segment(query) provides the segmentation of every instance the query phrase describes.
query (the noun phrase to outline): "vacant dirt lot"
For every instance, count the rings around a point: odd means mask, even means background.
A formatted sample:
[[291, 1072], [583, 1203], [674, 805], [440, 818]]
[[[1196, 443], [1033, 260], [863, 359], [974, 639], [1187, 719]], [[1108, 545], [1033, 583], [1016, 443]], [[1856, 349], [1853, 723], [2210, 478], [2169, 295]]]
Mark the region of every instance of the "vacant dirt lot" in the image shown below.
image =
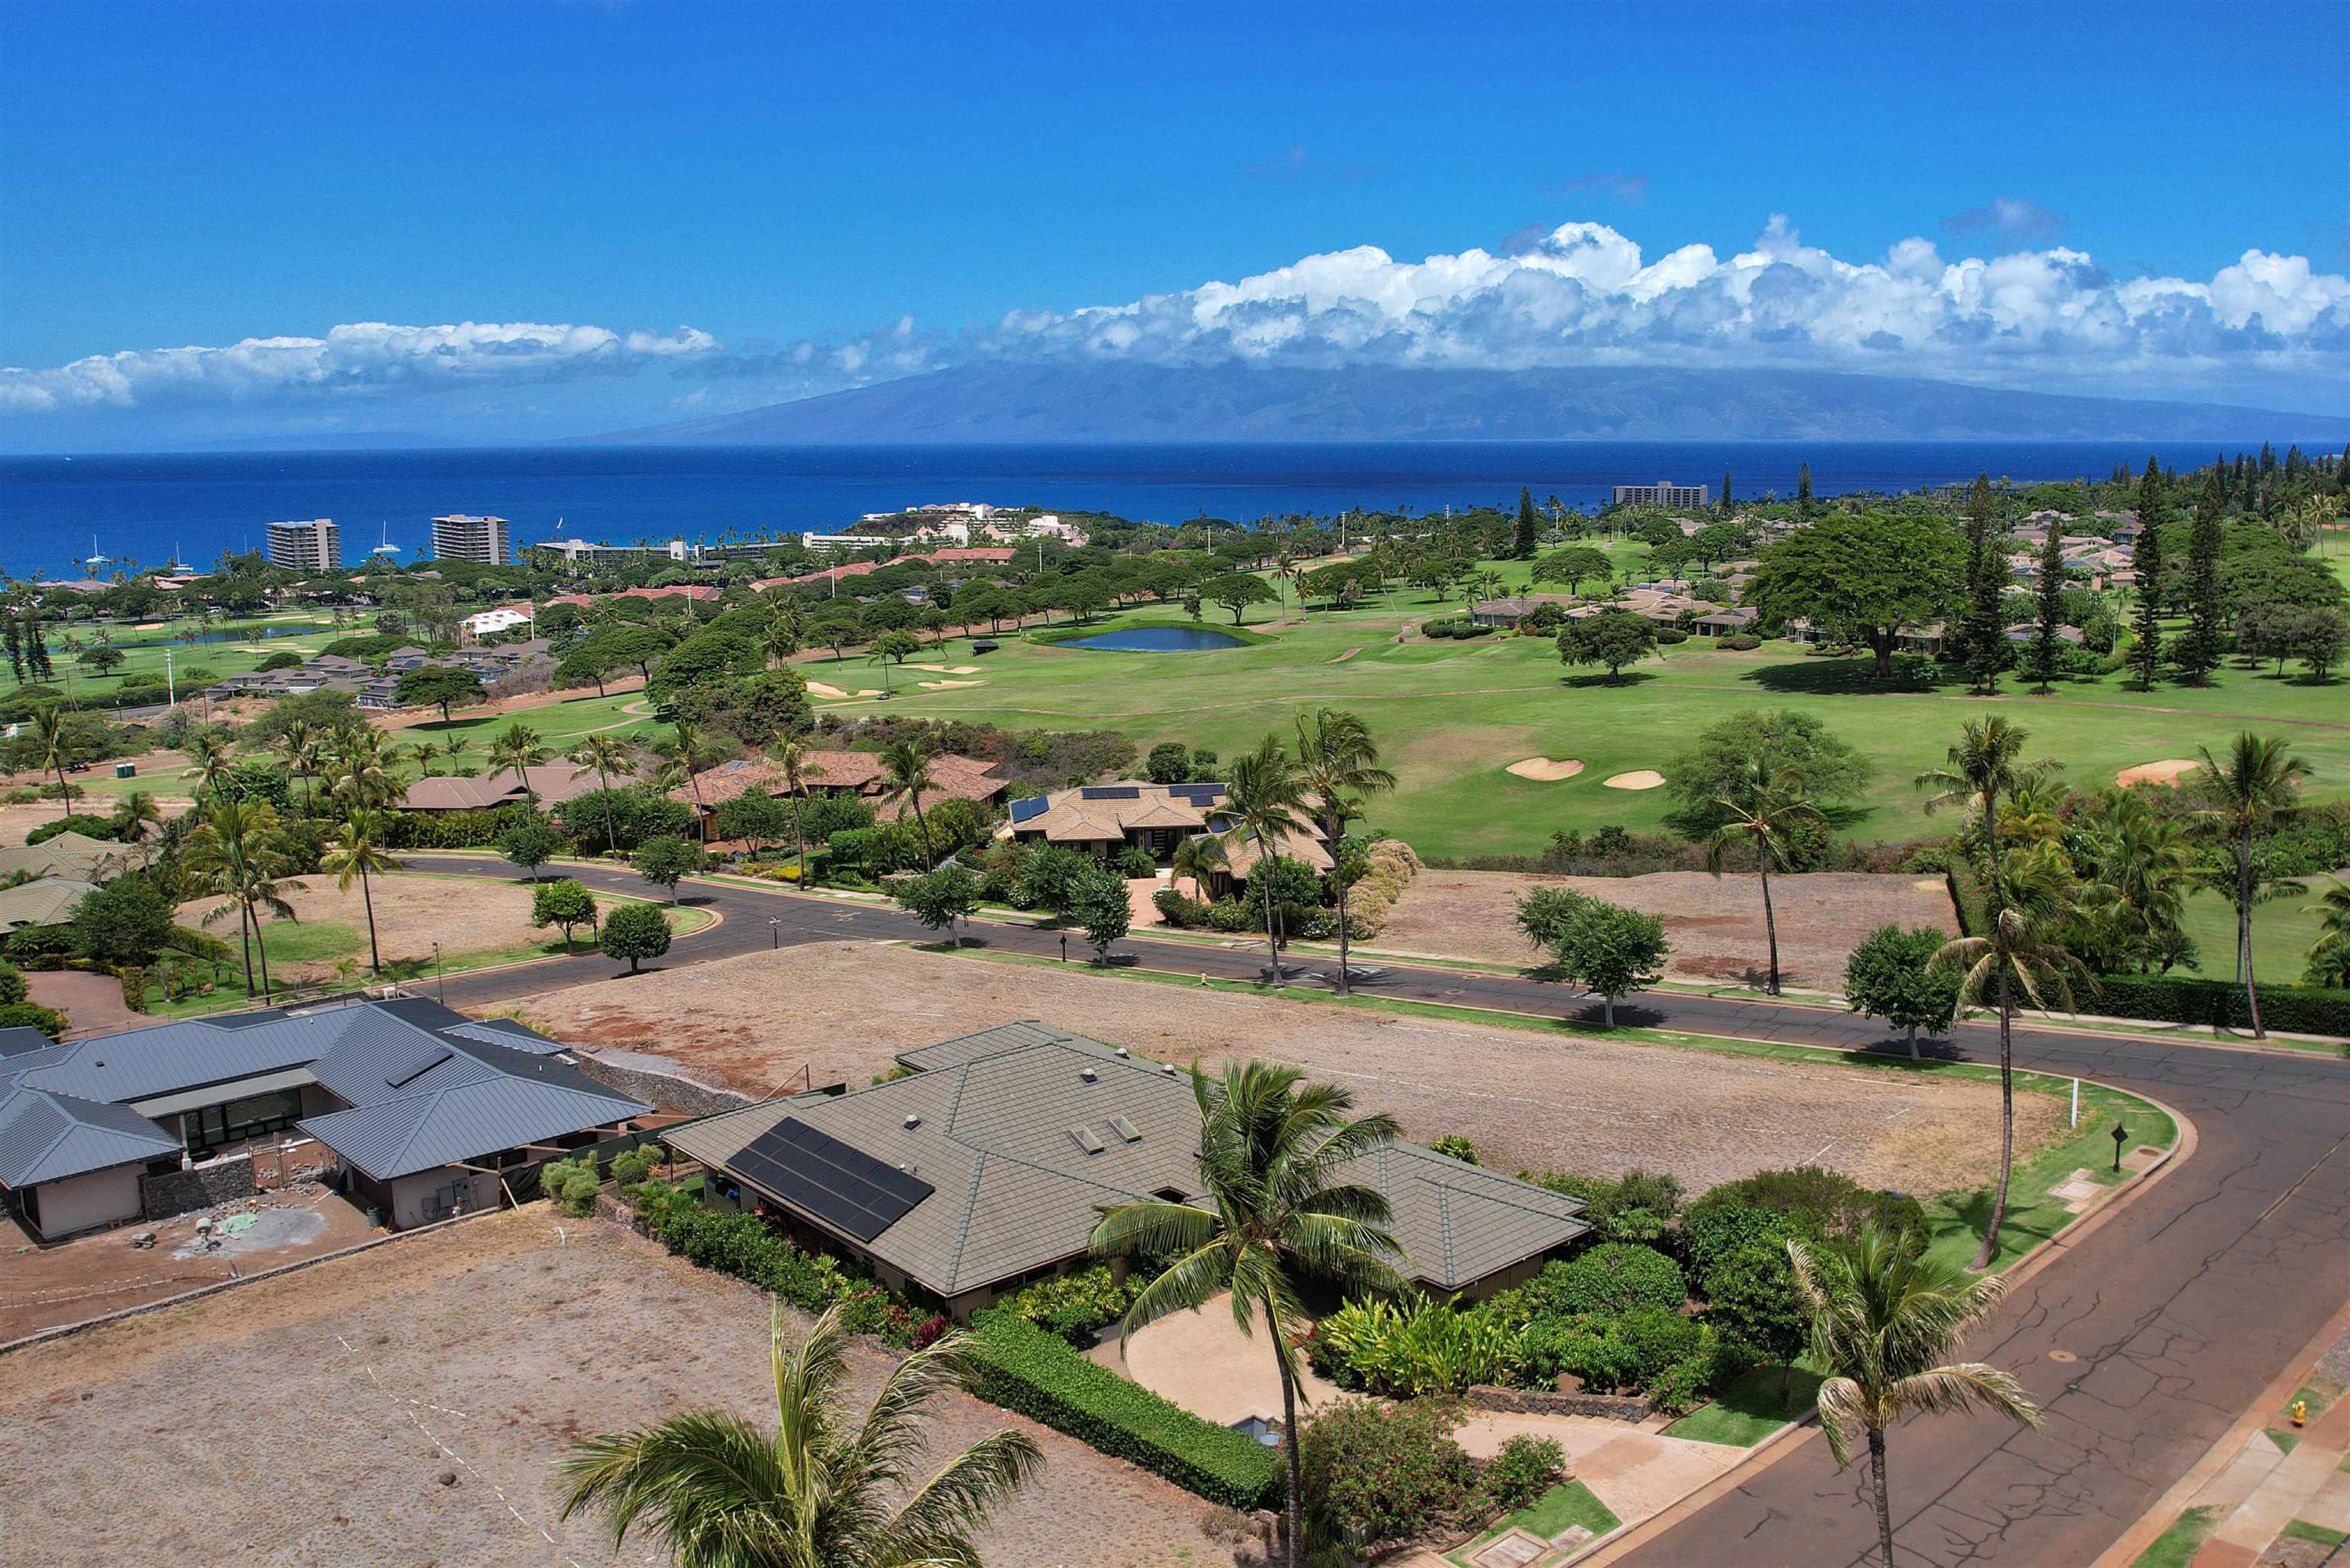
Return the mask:
[[[1751, 874], [1660, 873], [1627, 878], [1556, 877], [1514, 873], [1425, 870], [1411, 882], [1375, 944], [1379, 950], [1532, 964], [1544, 956], [1526, 942], [1513, 922], [1516, 899], [1533, 888], [1562, 885], [1661, 919], [1673, 946], [1667, 974], [1678, 980], [1762, 984], [1767, 972], [1767, 945], [1758, 877]], [[1813, 990], [1838, 990], [1847, 955], [1869, 931], [1887, 923], [1958, 929], [1946, 888], [1939, 877], [1819, 873], [1773, 878], [1783, 983]]]
[[[1214, 1062], [1236, 1054], [1273, 1055], [1353, 1086], [1361, 1107], [1394, 1113], [1416, 1140], [1464, 1133], [1492, 1166], [1615, 1175], [1631, 1165], [1671, 1170], [1694, 1190], [1758, 1170], [1815, 1160], [1874, 1183], [1919, 1192], [1975, 1184], [1997, 1161], [1996, 1092], [1984, 1084], [1908, 1080], [1832, 1064], [1752, 1060], [1666, 1046], [1596, 1042], [1586, 1036], [1432, 1020], [862, 943], [836, 943], [763, 952], [547, 993], [518, 1004], [533, 1023], [559, 1037], [664, 1055], [696, 1075], [761, 1096], [788, 1082], [866, 1084], [901, 1051], [1012, 1019], [1038, 1018], [1162, 1060]], [[2062, 1123], [2063, 1108], [2046, 1096], [2019, 1096], [2019, 1136], [2030, 1147]]]
[[[0, 846], [21, 846], [31, 830], [65, 815], [62, 802], [44, 801], [27, 805], [0, 805]], [[112, 812], [117, 797], [94, 793], [87, 797], [77, 797], [74, 815], [105, 816]], [[161, 814], [167, 818], [183, 814], [192, 805], [192, 800], [159, 792], [156, 802]], [[160, 792], [167, 792], [186, 787], [177, 782], [175, 772], [152, 786]]]
[[[390, 875], [372, 878], [375, 920], [384, 962], [429, 958], [436, 940], [445, 955], [503, 950], [557, 937], [557, 929], [536, 930], [529, 924], [532, 892], [527, 884]], [[285, 891], [301, 923], [342, 925], [359, 934], [358, 958], [366, 960], [367, 910], [356, 882], [348, 894], [339, 891], [333, 875], [299, 877], [300, 891]], [[325, 979], [335, 972], [330, 959], [273, 967], [273, 977], [303, 981]], [[182, 922], [195, 927], [218, 899], [203, 898], [181, 907]], [[235, 947], [236, 921], [234, 913], [206, 929]]]
[[[31, 1563], [206, 1563], [543, 1568], [668, 1561], [653, 1540], [635, 1537], [618, 1553], [594, 1521], [558, 1522], [555, 1465], [573, 1436], [633, 1427], [690, 1407], [722, 1407], [771, 1428], [765, 1303], [748, 1288], [671, 1260], [652, 1244], [601, 1221], [568, 1223], [560, 1238], [543, 1205], [472, 1222], [0, 1359], [0, 1407], [16, 1457], [5, 1560]], [[1172, 1487], [991, 1406], [957, 1395], [934, 1406], [933, 1440], [941, 1451], [1008, 1424], [1030, 1431], [1048, 1456], [1043, 1477], [981, 1542], [986, 1562], [1017, 1568], [1190, 1568], [1230, 1558], [1200, 1531], [1208, 1506]], [[879, 1354], [861, 1347], [853, 1356], [858, 1393], [868, 1397], [886, 1369]]]

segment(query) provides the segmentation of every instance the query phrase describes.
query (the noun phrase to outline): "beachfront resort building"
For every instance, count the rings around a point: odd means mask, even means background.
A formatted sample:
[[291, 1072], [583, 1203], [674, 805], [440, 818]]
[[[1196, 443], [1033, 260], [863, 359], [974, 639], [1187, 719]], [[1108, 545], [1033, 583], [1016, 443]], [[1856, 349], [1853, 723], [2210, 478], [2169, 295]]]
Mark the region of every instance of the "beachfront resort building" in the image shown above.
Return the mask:
[[[1004, 1024], [901, 1054], [896, 1060], [910, 1075], [842, 1095], [798, 1095], [678, 1127], [666, 1141], [706, 1166], [705, 1201], [760, 1216], [798, 1242], [861, 1263], [889, 1289], [937, 1305], [959, 1321], [1035, 1280], [1090, 1266], [1089, 1237], [1103, 1208], [1139, 1200], [1199, 1201], [1201, 1116], [1188, 1074], [1117, 1047], [1030, 1020]], [[1440, 1296], [1480, 1297], [1522, 1282], [1587, 1231], [1583, 1201], [1397, 1139], [1339, 1167], [1333, 1178], [1377, 1189], [1390, 1204], [1403, 1275]]]
[[508, 520], [500, 517], [457, 514], [432, 518], [432, 547], [434, 559], [462, 561], [488, 566], [506, 565], [513, 559]]
[[1707, 505], [1710, 487], [1705, 485], [1682, 485], [1661, 480], [1652, 484], [1617, 484], [1612, 487], [1612, 504], [1703, 507]]
[[265, 526], [265, 556], [272, 566], [307, 576], [339, 570], [342, 564], [338, 527], [331, 518], [318, 518], [304, 521], [269, 522]]

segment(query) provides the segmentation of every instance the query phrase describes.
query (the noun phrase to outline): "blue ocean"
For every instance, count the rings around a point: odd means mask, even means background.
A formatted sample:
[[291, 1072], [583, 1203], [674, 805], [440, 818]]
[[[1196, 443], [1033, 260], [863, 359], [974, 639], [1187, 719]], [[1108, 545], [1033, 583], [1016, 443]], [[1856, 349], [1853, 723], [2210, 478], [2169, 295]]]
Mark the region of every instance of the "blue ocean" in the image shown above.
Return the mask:
[[2141, 469], [2150, 452], [2182, 467], [2210, 461], [2212, 451], [2168, 443], [1573, 441], [726, 448], [536, 448], [0, 458], [0, 566], [16, 576], [80, 574], [83, 557], [101, 554], [114, 566], [209, 565], [225, 551], [256, 548], [268, 520], [328, 516], [338, 522], [347, 562], [386, 542], [416, 559], [435, 514], [494, 514], [512, 520], [518, 544], [566, 535], [617, 541], [683, 535], [690, 540], [849, 527], [861, 514], [948, 500], [1106, 511], [1138, 519], [1179, 522], [1203, 514], [1238, 521], [1366, 507], [1433, 512], [1478, 504], [1513, 505], [1520, 485], [1575, 505], [1596, 505], [1616, 483], [1720, 483], [1726, 470], [1737, 495], [1793, 494], [1800, 464], [1809, 462], [1816, 493], [1915, 489], [1964, 482], [1981, 472], [2021, 483], [2107, 475], [2116, 462]]

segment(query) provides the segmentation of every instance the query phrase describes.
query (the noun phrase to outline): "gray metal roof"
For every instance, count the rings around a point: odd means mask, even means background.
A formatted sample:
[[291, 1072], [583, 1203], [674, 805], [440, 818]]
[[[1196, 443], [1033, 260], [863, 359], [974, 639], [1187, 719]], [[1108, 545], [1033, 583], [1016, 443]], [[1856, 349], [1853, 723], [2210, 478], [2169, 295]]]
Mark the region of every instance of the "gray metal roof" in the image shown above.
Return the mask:
[[[1011, 1023], [902, 1054], [914, 1075], [830, 1099], [766, 1103], [675, 1129], [669, 1138], [681, 1150], [718, 1167], [788, 1115], [921, 1179], [936, 1190], [864, 1247], [941, 1296], [957, 1295], [1086, 1252], [1098, 1207], [1131, 1201], [1163, 1189], [1195, 1193], [1200, 1118], [1188, 1075], [1034, 1021]], [[1399, 1141], [1347, 1165], [1344, 1179], [1377, 1187], [1388, 1199], [1408, 1275], [1440, 1290], [1457, 1290], [1582, 1235], [1581, 1201]], [[1121, 1117], [1140, 1136], [1130, 1141], [1112, 1123]], [[1090, 1132], [1100, 1150], [1090, 1153], [1079, 1129]]]
[[0, 1089], [0, 1186], [21, 1188], [60, 1178], [180, 1153], [181, 1144], [146, 1118], [124, 1107], [18, 1086]]

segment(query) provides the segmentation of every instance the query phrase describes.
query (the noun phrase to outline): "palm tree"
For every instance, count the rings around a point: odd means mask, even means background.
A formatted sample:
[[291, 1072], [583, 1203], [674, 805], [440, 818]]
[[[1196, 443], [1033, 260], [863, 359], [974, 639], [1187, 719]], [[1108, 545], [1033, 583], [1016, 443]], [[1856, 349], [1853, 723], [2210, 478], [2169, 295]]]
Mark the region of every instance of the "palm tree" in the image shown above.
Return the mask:
[[1996, 877], [2000, 862], [1997, 831], [2001, 797], [2033, 787], [2063, 764], [2048, 759], [2022, 764], [2017, 760], [2029, 732], [1996, 716], [1981, 721], [1969, 721], [1963, 725], [1960, 743], [1947, 750], [1948, 766], [1918, 774], [1915, 784], [1938, 791], [1925, 804], [1929, 814], [1955, 805], [1978, 816], [1984, 833], [1990, 873]]
[[493, 773], [502, 768], [511, 768], [524, 789], [531, 809], [535, 812], [537, 806], [536, 793], [525, 770], [544, 763], [549, 755], [539, 732], [516, 721], [494, 737], [486, 750], [486, 757]]
[[1218, 1080], [1192, 1071], [1192, 1088], [1202, 1123], [1198, 1165], [1201, 1201], [1143, 1200], [1107, 1210], [1091, 1235], [1093, 1251], [1111, 1257], [1171, 1256], [1174, 1260], [1138, 1292], [1125, 1319], [1121, 1345], [1137, 1330], [1176, 1311], [1197, 1310], [1227, 1291], [1236, 1324], [1246, 1335], [1262, 1317], [1273, 1344], [1284, 1399], [1283, 1445], [1287, 1461], [1287, 1552], [1291, 1568], [1299, 1563], [1302, 1543], [1295, 1340], [1310, 1325], [1301, 1300], [1308, 1284], [1337, 1287], [1347, 1297], [1396, 1293], [1402, 1283], [1393, 1266], [1402, 1249], [1388, 1231], [1390, 1206], [1378, 1189], [1342, 1179], [1343, 1168], [1399, 1135], [1396, 1122], [1384, 1114], [1350, 1118], [1352, 1094], [1336, 1085], [1304, 1085], [1299, 1068], [1253, 1061], [1228, 1064]]
[[1760, 758], [1750, 759], [1733, 796], [1715, 798], [1714, 805], [1729, 815], [1706, 842], [1706, 868], [1719, 878], [1728, 850], [1738, 846], [1752, 846], [1759, 873], [1768, 945], [1768, 995], [1780, 995], [1781, 979], [1770, 876], [1774, 860], [1783, 868], [1791, 864], [1791, 836], [1797, 827], [1822, 820], [1816, 805], [1802, 793], [1799, 771], [1790, 768], [1770, 775]]
[[143, 843], [148, 826], [160, 828], [162, 822], [161, 815], [152, 794], [143, 791], [132, 791], [118, 802], [109, 823], [120, 839], [131, 843]]
[[673, 734], [670, 740], [654, 744], [655, 752], [668, 758], [683, 773], [683, 781], [691, 789], [695, 800], [701, 840], [706, 845], [708, 841], [709, 825], [696, 771], [702, 742], [698, 729], [691, 721], [681, 715], [672, 721]]
[[793, 805], [798, 886], [806, 886], [806, 840], [803, 812], [807, 782], [822, 776], [822, 767], [813, 762], [810, 749], [798, 739], [786, 737], [770, 747], [768, 754], [777, 763]]
[[2138, 791], [2109, 791], [2103, 820], [2089, 833], [2090, 851], [2097, 869], [2100, 924], [2113, 934], [2112, 968], [2158, 960], [2171, 948], [2182, 927], [2188, 895], [2203, 863], [2185, 825], [2156, 812]]
[[1306, 799], [1298, 767], [1275, 735], [1268, 734], [1253, 753], [1241, 754], [1232, 764], [1226, 797], [1219, 811], [1231, 821], [1227, 835], [1255, 839], [1260, 856], [1251, 878], [1261, 873], [1265, 880], [1267, 934], [1271, 952], [1274, 988], [1281, 989], [1285, 983], [1279, 959], [1282, 940], [1278, 899], [1279, 846], [1289, 834], [1304, 835], [1310, 829], [1302, 813]]
[[924, 792], [935, 792], [936, 784], [929, 771], [930, 755], [922, 741], [903, 737], [885, 743], [878, 756], [884, 771], [886, 797], [892, 802], [910, 802], [918, 825], [927, 867], [934, 857], [922, 808], [921, 796]]
[[2317, 904], [2303, 907], [2302, 912], [2321, 916], [2319, 935], [2308, 951], [2308, 957], [2314, 961], [2324, 949], [2350, 949], [2350, 883], [2333, 877]]
[[265, 801], [236, 801], [215, 795], [206, 805], [198, 826], [190, 834], [182, 864], [198, 883], [224, 900], [203, 917], [203, 924], [212, 925], [234, 911], [238, 915], [248, 993], [253, 992], [255, 949], [260, 949], [260, 986], [265, 1002], [272, 994], [265, 948], [261, 948], [261, 910], [289, 920], [297, 918], [275, 880], [295, 870], [275, 808]]
[[1229, 870], [1229, 857], [1222, 839], [1211, 834], [1202, 834], [1179, 841], [1172, 853], [1171, 867], [1174, 877], [1191, 878], [1194, 898], [1206, 898], [1210, 879], [1216, 872]]
[[64, 711], [55, 705], [38, 711], [33, 718], [33, 735], [39, 771], [45, 774], [52, 770], [57, 774], [67, 818], [73, 816], [72, 787], [68, 778], [68, 769], [76, 749], [66, 723]]
[[383, 732], [365, 724], [355, 724], [339, 731], [322, 765], [331, 774], [329, 790], [348, 810], [386, 808], [404, 796], [406, 790], [396, 772], [397, 758], [386, 751]]
[[310, 811], [313, 800], [310, 776], [319, 763], [321, 750], [320, 738], [307, 721], [297, 719], [289, 722], [276, 748], [283, 753], [288, 765], [303, 781], [304, 810]]
[[1830, 1375], [1819, 1390], [1818, 1406], [1829, 1444], [1840, 1469], [1853, 1463], [1853, 1437], [1866, 1435], [1881, 1547], [1887, 1568], [1895, 1563], [1892, 1519], [1886, 1474], [1886, 1433], [1908, 1415], [1985, 1411], [2038, 1430], [2041, 1410], [2012, 1376], [1982, 1362], [1949, 1362], [1965, 1331], [1991, 1312], [2005, 1293], [2007, 1280], [1998, 1274], [1968, 1282], [1948, 1264], [1917, 1255], [1899, 1236], [1872, 1231], [1813, 1250], [1798, 1241], [1788, 1245], [1798, 1297], [1808, 1317], [1811, 1354]]
[[182, 771], [182, 777], [195, 781], [194, 794], [200, 799], [216, 792], [232, 762], [230, 743], [222, 734], [203, 731], [193, 736], [185, 749], [191, 763]]
[[997, 1430], [961, 1452], [917, 1487], [911, 1470], [925, 1450], [920, 1419], [924, 1406], [950, 1388], [969, 1386], [977, 1369], [965, 1335], [951, 1334], [895, 1366], [860, 1422], [847, 1400], [849, 1337], [837, 1303], [821, 1315], [796, 1346], [786, 1344], [781, 1307], [773, 1314], [771, 1362], [777, 1428], [772, 1438], [728, 1410], [686, 1411], [633, 1431], [576, 1439], [559, 1469], [568, 1484], [561, 1517], [594, 1510], [610, 1524], [614, 1549], [641, 1522], [663, 1539], [679, 1568], [978, 1568], [973, 1534], [1039, 1473], [1044, 1459], [1032, 1439], [1016, 1430]]
[[398, 862], [380, 849], [386, 825], [379, 812], [363, 808], [353, 810], [338, 831], [336, 846], [320, 860], [321, 870], [337, 877], [338, 889], [347, 894], [355, 878], [361, 887], [369, 927], [371, 972], [380, 979], [382, 973], [376, 924], [372, 908], [370, 875], [398, 870]]
[[2254, 837], [2299, 808], [2293, 781], [2312, 772], [2304, 760], [2290, 754], [2282, 737], [2260, 737], [2245, 731], [2236, 737], [2224, 764], [2214, 758], [2208, 747], [2198, 748], [2210, 775], [2209, 792], [2216, 803], [2198, 815], [2222, 829], [2234, 846], [2239, 971], [2246, 989], [2252, 1036], [2265, 1039], [2254, 980], [2251, 932], [2254, 888], [2251, 853]]
[[1363, 721], [1356, 714], [1322, 709], [1309, 722], [1302, 716], [1296, 721], [1299, 772], [1304, 788], [1313, 794], [1334, 861], [1333, 880], [1336, 889], [1339, 960], [1337, 995], [1350, 994], [1350, 936], [1347, 921], [1347, 889], [1350, 875], [1344, 840], [1348, 820], [1360, 811], [1363, 796], [1396, 787], [1396, 774], [1379, 765], [1379, 751]]
[[617, 856], [617, 837], [610, 780], [614, 774], [626, 774], [635, 771], [629, 743], [608, 733], [593, 733], [584, 736], [565, 757], [575, 765], [573, 775], [591, 771], [596, 774], [603, 798], [608, 836], [608, 850]]
[[2085, 965], [2062, 943], [2063, 929], [2073, 912], [2074, 887], [2071, 867], [2056, 846], [2041, 842], [2008, 857], [1988, 889], [1991, 927], [1990, 936], [1960, 938], [1945, 944], [1935, 955], [1934, 964], [1962, 971], [1961, 998], [1981, 1002], [1989, 989], [1996, 994], [2002, 1089], [2002, 1150], [1994, 1202], [1985, 1240], [1972, 1267], [1987, 1268], [1995, 1257], [2007, 1199], [2012, 1153], [2012, 1025], [2014, 985], [2019, 985], [2035, 1006], [2046, 1006], [2043, 993], [2054, 993], [2069, 1011], [2073, 1008], [2072, 974], [2086, 975]]

